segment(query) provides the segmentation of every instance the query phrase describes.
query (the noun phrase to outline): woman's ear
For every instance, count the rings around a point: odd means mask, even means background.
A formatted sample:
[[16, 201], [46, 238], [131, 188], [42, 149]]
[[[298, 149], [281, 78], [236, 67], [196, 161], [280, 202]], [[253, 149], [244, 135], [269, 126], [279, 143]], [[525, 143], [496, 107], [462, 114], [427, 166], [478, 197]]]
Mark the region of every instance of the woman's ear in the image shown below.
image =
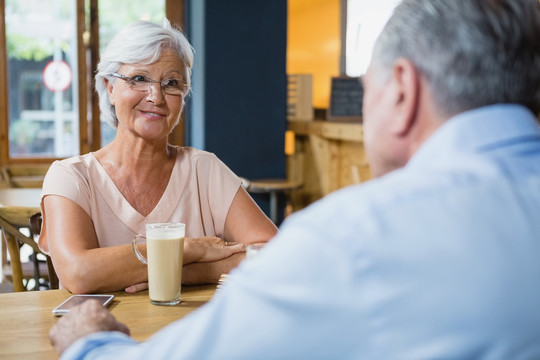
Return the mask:
[[111, 104], [112, 105], [114, 106], [115, 105], [114, 98], [113, 90], [114, 88], [113, 84], [108, 80], [110, 79], [104, 78], [105, 86], [107, 90]]
[[414, 127], [417, 118], [418, 104], [420, 93], [420, 81], [419, 74], [416, 68], [410, 60], [404, 58], [400, 58], [395, 61], [392, 71], [393, 81], [396, 89], [395, 118], [393, 122], [393, 132], [400, 136], [406, 136]]

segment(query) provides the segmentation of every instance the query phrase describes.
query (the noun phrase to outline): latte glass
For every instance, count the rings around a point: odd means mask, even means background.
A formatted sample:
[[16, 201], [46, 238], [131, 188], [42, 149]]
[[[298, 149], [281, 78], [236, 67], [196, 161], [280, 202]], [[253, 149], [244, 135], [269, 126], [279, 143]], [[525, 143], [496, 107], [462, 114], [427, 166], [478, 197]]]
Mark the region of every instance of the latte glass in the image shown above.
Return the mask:
[[[181, 223], [157, 223], [146, 225], [146, 236], [141, 234], [137, 235], [132, 242], [132, 246], [136, 256], [143, 263], [148, 265], [148, 273], [149, 295], [151, 303], [157, 305], [177, 305], [180, 301], [183, 258], [183, 254], [185, 230], [185, 224]], [[147, 258], [145, 258], [138, 250], [136, 245], [138, 240], [146, 238]]]

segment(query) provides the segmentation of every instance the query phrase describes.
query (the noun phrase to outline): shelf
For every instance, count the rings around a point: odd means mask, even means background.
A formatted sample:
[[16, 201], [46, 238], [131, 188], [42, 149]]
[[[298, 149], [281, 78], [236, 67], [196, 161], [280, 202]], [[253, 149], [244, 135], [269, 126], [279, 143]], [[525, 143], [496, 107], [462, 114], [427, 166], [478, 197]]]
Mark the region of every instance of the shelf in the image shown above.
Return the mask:
[[326, 139], [359, 142], [363, 142], [363, 128], [362, 124], [358, 123], [330, 122], [326, 121], [288, 121], [288, 129], [293, 131], [298, 135], [314, 135], [322, 137]]

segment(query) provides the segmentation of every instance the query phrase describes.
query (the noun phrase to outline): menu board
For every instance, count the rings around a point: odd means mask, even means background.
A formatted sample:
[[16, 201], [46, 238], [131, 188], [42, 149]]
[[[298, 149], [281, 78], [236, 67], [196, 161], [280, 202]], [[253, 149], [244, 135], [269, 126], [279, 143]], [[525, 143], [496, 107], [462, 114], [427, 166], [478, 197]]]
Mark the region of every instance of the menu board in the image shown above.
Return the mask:
[[330, 102], [328, 112], [328, 121], [334, 121], [357, 122], [362, 122], [362, 113], [363, 87], [359, 77], [333, 77], [331, 80], [331, 87]]

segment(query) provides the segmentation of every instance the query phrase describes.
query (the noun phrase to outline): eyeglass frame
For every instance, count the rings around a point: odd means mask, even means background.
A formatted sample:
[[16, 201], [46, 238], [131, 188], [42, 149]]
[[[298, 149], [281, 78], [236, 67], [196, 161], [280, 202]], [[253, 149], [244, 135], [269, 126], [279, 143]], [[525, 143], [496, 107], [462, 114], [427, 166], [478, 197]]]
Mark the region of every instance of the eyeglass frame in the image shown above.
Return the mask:
[[[184, 95], [188, 92], [189, 84], [185, 82], [180, 84], [185, 87], [185, 91], [177, 94], [173, 93], [172, 94], [165, 91], [164, 88], [163, 82], [169, 80], [179, 80], [181, 79], [169, 78], [162, 80], [154, 80], [148, 78], [148, 80], [140, 81], [147, 83], [148, 86], [146, 90], [138, 90], [134, 89], [132, 90], [143, 92], [149, 92], [151, 87], [155, 83], [160, 83], [160, 88], [165, 94], [174, 95]], [[131, 77], [114, 72], [113, 72], [108, 75], [118, 78], [127, 82], [130, 87], [134, 86], [130, 84], [130, 81], [135, 81], [133, 77], [141, 76], [147, 79], [147, 77], [143, 75], [136, 75]]]

